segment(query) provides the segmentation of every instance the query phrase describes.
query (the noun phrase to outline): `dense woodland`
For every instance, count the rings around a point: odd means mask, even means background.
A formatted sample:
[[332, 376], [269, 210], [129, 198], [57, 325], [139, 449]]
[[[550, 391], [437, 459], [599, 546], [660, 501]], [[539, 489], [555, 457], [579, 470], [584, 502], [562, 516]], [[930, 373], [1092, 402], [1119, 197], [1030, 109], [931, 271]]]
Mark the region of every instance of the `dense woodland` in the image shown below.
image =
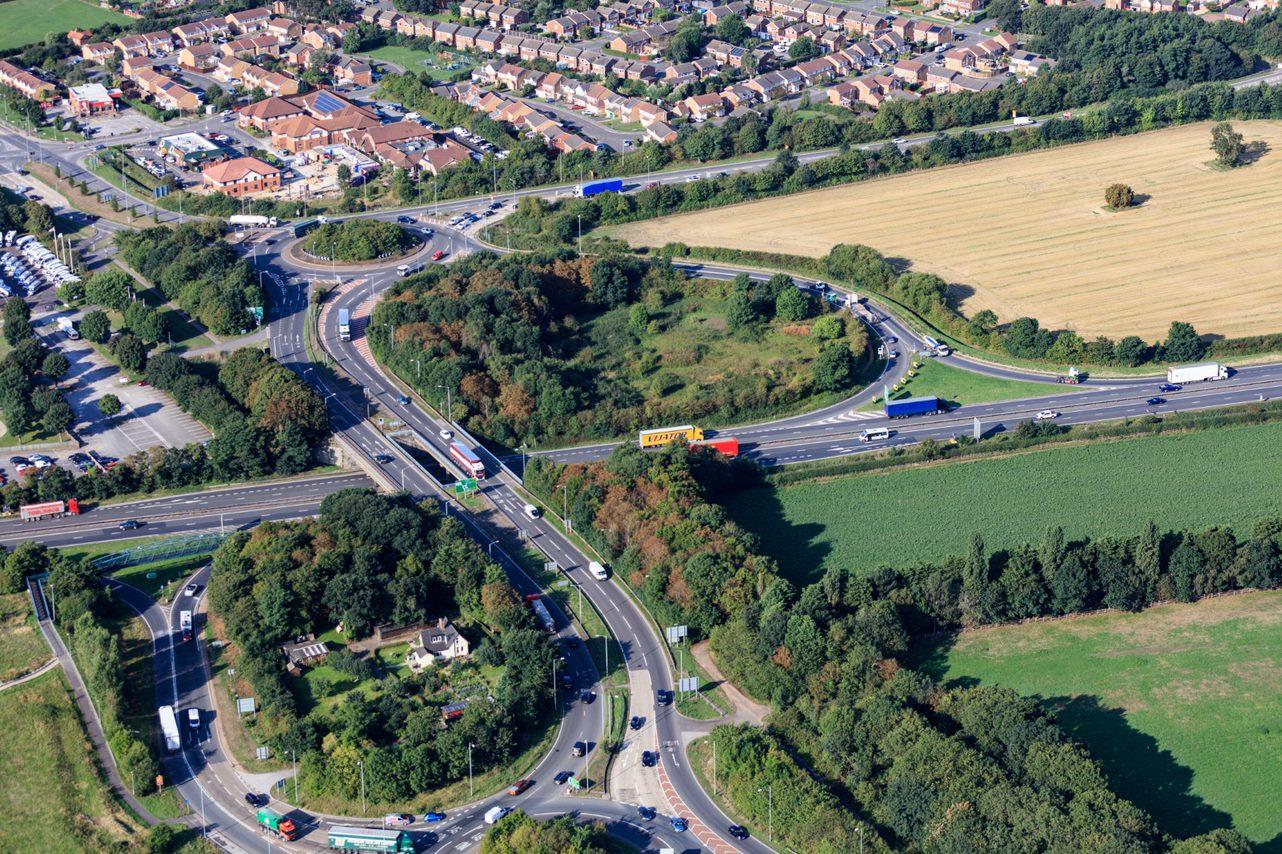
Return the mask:
[[989, 556], [977, 539], [969, 555], [906, 569], [840, 568], [801, 590], [778, 575], [772, 561], [759, 553], [756, 538], [733, 523], [715, 498], [755, 476], [741, 463], [675, 444], [655, 455], [622, 446], [605, 462], [561, 467], [539, 460], [532, 463], [526, 485], [555, 505], [565, 488], [570, 519], [646, 602], [661, 624], [687, 623], [695, 636], [710, 636], [720, 665], [736, 685], [779, 710], [766, 730], [718, 728], [720, 776], [738, 807], [760, 824], [768, 807], [761, 789], [774, 784], [774, 824], [811, 851], [852, 851], [849, 822], [868, 826], [869, 842], [896, 850], [963, 851], [982, 838], [995, 850], [1245, 851], [1250, 845], [1230, 830], [1181, 844], [1167, 838], [1145, 813], [1112, 793], [1100, 768], [1080, 746], [1070, 743], [1041, 705], [998, 687], [945, 688], [900, 663], [913, 635], [945, 628], [1105, 606], [1138, 609], [1166, 596], [1184, 600], [1241, 586], [1278, 586], [1281, 519], [1267, 521], [1241, 544], [1228, 529], [1162, 535], [1153, 527], [1138, 536], [1070, 544], [1059, 529], [1050, 529], [1044, 543]]
[[[364, 763], [368, 798], [377, 803], [396, 803], [466, 776], [469, 742], [476, 745], [472, 758], [477, 771], [509, 763], [550, 710], [549, 687], [554, 649], [498, 566], [488, 561], [456, 521], [442, 517], [433, 503], [416, 505], [407, 496], [383, 497], [364, 490], [348, 490], [326, 497], [315, 520], [266, 524], [231, 538], [216, 552], [209, 593], [211, 613], [222, 621], [235, 648], [236, 669], [261, 705], [254, 734], [279, 754], [296, 753], [306, 792], [349, 800], [359, 796], [359, 761]], [[341, 624], [348, 639], [364, 638], [380, 624], [407, 625], [446, 615], [468, 627], [477, 661], [504, 667], [492, 697], [469, 702], [462, 718], [443, 728], [439, 700], [427, 697], [440, 683], [434, 670], [410, 677], [380, 679], [375, 689], [347, 691], [335, 705], [305, 708], [278, 647], [302, 633], [321, 634]], [[382, 677], [375, 663], [343, 651], [332, 655], [329, 665], [355, 682]]]
[[[647, 342], [664, 331], [665, 308], [717, 285], [688, 278], [664, 262], [644, 263], [626, 256], [591, 258], [567, 252], [503, 258], [482, 252], [445, 267], [434, 267], [395, 286], [379, 304], [367, 329], [376, 356], [435, 403], [450, 388], [456, 417], [472, 431], [513, 447], [549, 440], [615, 436], [665, 420], [689, 421], [716, 415], [724, 419], [793, 403], [815, 392], [845, 390], [856, 378], [854, 347], [862, 354], [865, 343], [861, 328], [848, 331], [844, 322], [823, 321], [821, 303], [797, 290], [786, 275], [756, 287], [746, 280], [735, 284], [726, 323], [747, 341], [771, 324], [804, 324], [815, 318], [809, 333], [832, 336], [819, 350], [810, 375], [775, 383], [754, 375], [730, 376], [671, 401], [658, 354]], [[693, 347], [687, 359], [696, 361], [702, 357]]]
[[158, 226], [138, 231], [119, 232], [115, 239], [123, 259], [185, 312], [198, 320], [216, 334], [226, 335], [244, 332], [255, 324], [249, 308], [264, 305], [264, 296], [249, 266], [222, 237], [222, 226], [210, 223], [192, 223], [176, 227]]

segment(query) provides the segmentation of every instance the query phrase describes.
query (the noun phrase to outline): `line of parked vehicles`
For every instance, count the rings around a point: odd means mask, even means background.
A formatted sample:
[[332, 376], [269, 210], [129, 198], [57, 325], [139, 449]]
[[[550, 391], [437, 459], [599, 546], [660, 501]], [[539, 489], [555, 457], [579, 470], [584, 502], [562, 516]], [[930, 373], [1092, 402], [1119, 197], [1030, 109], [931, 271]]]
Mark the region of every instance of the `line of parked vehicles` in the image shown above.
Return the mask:
[[15, 248], [17, 252], [7, 252], [0, 255], [0, 293], [5, 297], [12, 296], [16, 292], [29, 297], [41, 289], [46, 282], [56, 286], [81, 280], [57, 256], [30, 234], [18, 235], [16, 231], [11, 230], [4, 233], [0, 242], [6, 247]]

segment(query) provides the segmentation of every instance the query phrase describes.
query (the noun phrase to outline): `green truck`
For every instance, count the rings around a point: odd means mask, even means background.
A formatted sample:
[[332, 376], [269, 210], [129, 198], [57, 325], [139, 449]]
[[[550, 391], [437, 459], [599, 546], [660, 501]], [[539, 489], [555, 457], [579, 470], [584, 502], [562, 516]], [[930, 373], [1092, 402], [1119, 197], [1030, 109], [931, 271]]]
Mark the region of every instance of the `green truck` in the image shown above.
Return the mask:
[[275, 835], [284, 841], [294, 841], [298, 835], [298, 828], [292, 820], [271, 809], [264, 807], [257, 810], [257, 821], [260, 828]]
[[375, 852], [393, 852], [393, 854], [413, 854], [415, 846], [409, 833], [401, 830], [391, 830], [343, 826], [331, 826], [328, 832], [328, 847], [333, 850]]

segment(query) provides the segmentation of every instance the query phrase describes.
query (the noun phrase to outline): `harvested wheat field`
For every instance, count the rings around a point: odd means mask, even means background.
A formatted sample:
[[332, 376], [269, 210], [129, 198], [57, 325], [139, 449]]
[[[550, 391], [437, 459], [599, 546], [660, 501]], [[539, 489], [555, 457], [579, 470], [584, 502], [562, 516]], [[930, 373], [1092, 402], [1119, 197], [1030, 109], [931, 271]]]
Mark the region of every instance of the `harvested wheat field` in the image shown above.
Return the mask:
[[[1053, 328], [1071, 328], [1084, 335], [1162, 337], [1172, 319], [1193, 322], [1199, 331], [1234, 336], [1282, 331], [1282, 255], [1276, 226], [1282, 205], [1282, 121], [1234, 122], [1249, 143], [1262, 142], [1269, 147], [1254, 163], [1224, 172], [1210, 167], [1209, 122], [926, 171], [617, 227], [611, 231], [636, 245], [663, 245], [678, 235], [684, 243], [821, 256], [837, 243], [860, 243], [944, 278], [953, 286], [966, 315], [989, 307], [1004, 321], [1026, 314]], [[1115, 181], [1132, 185], [1142, 205], [1116, 214], [1105, 210], [1104, 188]]]

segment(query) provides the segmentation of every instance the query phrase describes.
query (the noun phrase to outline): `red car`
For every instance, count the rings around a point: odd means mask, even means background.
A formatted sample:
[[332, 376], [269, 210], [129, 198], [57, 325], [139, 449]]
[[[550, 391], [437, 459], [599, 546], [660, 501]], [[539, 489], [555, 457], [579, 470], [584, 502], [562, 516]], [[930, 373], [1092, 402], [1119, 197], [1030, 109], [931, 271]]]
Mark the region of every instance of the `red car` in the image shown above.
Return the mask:
[[515, 796], [520, 794], [533, 785], [533, 781], [526, 779], [520, 779], [510, 786], [507, 790], [507, 795]]
[[439, 249], [434, 252], [432, 256], [432, 260], [437, 261], [441, 260], [445, 255], [444, 250], [439, 250]]

